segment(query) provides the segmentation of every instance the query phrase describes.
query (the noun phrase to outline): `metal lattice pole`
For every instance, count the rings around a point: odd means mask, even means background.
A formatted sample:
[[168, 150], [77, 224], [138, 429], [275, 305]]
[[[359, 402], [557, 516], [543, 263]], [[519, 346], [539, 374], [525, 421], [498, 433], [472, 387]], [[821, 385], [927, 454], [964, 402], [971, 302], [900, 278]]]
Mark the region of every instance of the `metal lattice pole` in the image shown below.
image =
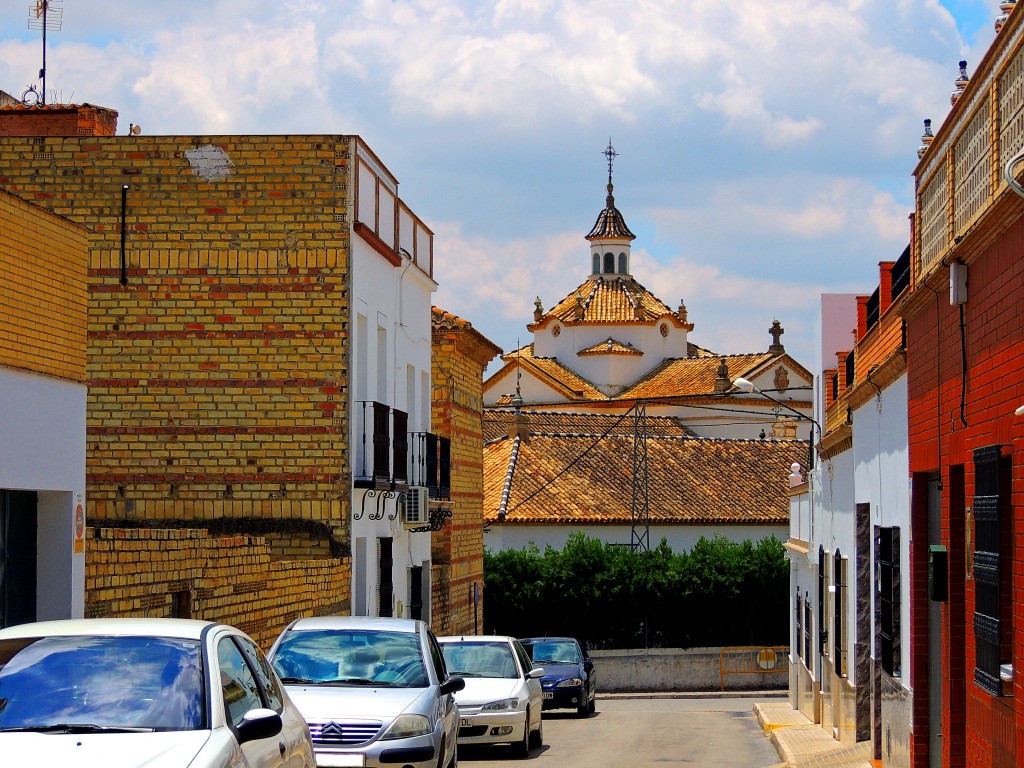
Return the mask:
[[630, 548], [634, 551], [649, 551], [649, 497], [646, 406], [642, 401], [635, 406], [634, 421], [633, 469], [632, 479], [631, 534]]

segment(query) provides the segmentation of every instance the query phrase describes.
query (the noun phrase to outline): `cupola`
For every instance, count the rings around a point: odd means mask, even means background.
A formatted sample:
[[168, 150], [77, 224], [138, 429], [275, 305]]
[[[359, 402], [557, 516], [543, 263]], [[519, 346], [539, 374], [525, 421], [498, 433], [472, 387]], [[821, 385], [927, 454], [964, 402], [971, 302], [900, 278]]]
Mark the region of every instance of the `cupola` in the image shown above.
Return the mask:
[[612, 178], [614, 157], [618, 156], [610, 142], [604, 153], [608, 161], [608, 178], [606, 204], [586, 238], [591, 244], [592, 276], [603, 275], [607, 277], [618, 276], [629, 278], [630, 243], [635, 237], [626, 224], [620, 211], [615, 207]]

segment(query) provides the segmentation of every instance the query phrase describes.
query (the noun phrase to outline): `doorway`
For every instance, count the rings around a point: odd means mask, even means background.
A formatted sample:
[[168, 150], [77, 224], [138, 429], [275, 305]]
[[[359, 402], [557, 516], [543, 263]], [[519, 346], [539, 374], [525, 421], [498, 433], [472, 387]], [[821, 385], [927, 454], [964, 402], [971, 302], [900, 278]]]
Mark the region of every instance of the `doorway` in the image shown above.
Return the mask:
[[38, 561], [37, 532], [38, 526], [37, 493], [29, 491], [0, 490], [0, 628], [32, 622], [37, 618], [37, 575]]

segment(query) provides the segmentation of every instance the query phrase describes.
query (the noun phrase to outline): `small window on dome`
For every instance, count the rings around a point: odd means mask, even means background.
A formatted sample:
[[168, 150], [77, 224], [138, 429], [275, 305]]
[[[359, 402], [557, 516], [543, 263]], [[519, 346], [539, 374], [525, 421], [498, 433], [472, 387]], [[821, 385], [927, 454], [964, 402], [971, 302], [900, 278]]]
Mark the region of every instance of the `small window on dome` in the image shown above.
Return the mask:
[[609, 274], [614, 274], [615, 270], [615, 261], [614, 254], [610, 253], [606, 253], [604, 256], [604, 273]]
[[618, 256], [618, 274], [628, 274], [627, 258], [625, 253], [621, 252]]

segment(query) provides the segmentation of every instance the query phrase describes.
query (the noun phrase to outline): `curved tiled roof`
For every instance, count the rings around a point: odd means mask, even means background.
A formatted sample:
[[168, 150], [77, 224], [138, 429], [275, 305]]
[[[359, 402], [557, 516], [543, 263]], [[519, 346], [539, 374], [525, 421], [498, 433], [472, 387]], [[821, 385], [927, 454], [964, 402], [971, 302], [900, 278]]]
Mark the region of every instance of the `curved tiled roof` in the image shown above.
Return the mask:
[[630, 387], [618, 395], [616, 399], [630, 400], [640, 398], [645, 399], [685, 395], [715, 394], [715, 384], [720, 365], [724, 361], [728, 369], [730, 382], [768, 360], [775, 359], [775, 354], [766, 353], [667, 359]]
[[610, 337], [606, 340], [577, 352], [577, 356], [585, 356], [613, 354], [635, 356], [642, 356], [644, 352], [630, 344], [617, 341]]
[[[589, 278], [547, 312], [541, 322], [553, 318], [567, 324], [588, 323], [652, 323], [666, 315], [675, 316], [671, 309], [632, 277], [596, 275]], [[582, 307], [582, 317], [577, 319], [577, 304]]]
[[[502, 356], [505, 365], [484, 383], [485, 392], [491, 382], [513, 371], [517, 365], [529, 371], [541, 381], [557, 391], [570, 400], [604, 400], [608, 397], [586, 379], [560, 363], [555, 358], [533, 357], [534, 344], [530, 344]], [[497, 404], [507, 404], [506, 399], [502, 397]]]
[[[525, 440], [501, 439], [484, 447], [484, 512], [485, 524], [512, 525], [556, 525], [631, 524], [633, 439], [630, 435], [532, 432]], [[655, 436], [647, 439], [649, 486], [649, 518], [652, 525], [681, 524], [785, 525], [789, 514], [788, 486], [785, 481], [792, 463], [806, 461], [807, 443], [799, 441], [737, 440]], [[498, 522], [499, 508], [507, 512], [503, 522]], [[511, 455], [514, 441], [518, 447], [514, 462]]]
[[[545, 432], [633, 435], [634, 430], [634, 416], [630, 414], [581, 413], [530, 409], [524, 412], [530, 429]], [[506, 408], [486, 408], [484, 412], [483, 425], [484, 441], [488, 443], [505, 438], [513, 428], [516, 421], [516, 413]], [[648, 434], [663, 436], [694, 436], [693, 432], [675, 417], [647, 415], [646, 420]]]
[[607, 188], [606, 206], [599, 214], [596, 222], [585, 238], [589, 240], [605, 238], [622, 238], [635, 239], [635, 235], [629, 230], [622, 215], [615, 206], [613, 194], [613, 184], [609, 181]]

